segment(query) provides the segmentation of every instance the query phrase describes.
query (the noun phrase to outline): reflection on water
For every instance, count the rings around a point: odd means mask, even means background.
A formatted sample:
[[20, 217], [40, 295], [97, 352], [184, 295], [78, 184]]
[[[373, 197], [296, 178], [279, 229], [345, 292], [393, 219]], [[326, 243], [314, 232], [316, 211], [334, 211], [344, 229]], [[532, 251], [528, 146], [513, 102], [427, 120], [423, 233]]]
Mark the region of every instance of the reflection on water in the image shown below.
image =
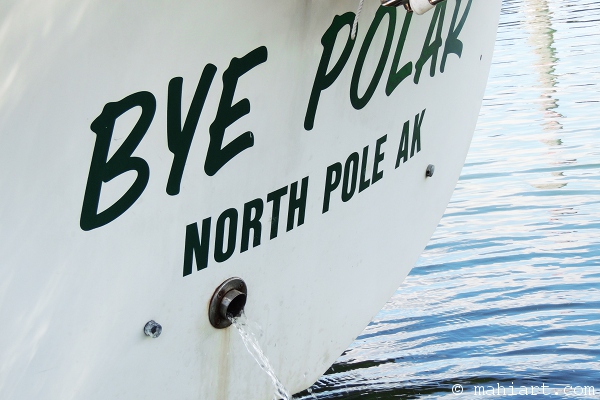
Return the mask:
[[[529, 46], [537, 57], [533, 66], [538, 75], [540, 94], [540, 110], [542, 114], [541, 128], [547, 135], [539, 140], [549, 147], [548, 152], [549, 158], [559, 153], [554, 147], [562, 145], [562, 140], [558, 137], [558, 133], [563, 127], [560, 121], [563, 116], [558, 111], [558, 101], [555, 95], [558, 78], [555, 72], [556, 65], [559, 61], [554, 44], [554, 35], [555, 31], [552, 27], [552, 13], [547, 0], [534, 0], [526, 4], [524, 8], [526, 19], [525, 27], [528, 33], [528, 42]], [[552, 178], [563, 176], [563, 172], [553, 172], [544, 178], [531, 182], [531, 186], [538, 189], [560, 189], [568, 184], [561, 179]], [[561, 163], [558, 158], [556, 163]]]
[[[457, 398], [451, 391], [454, 384], [462, 384], [465, 391], [459, 398], [473, 398], [473, 385], [549, 385], [560, 388], [596, 385], [596, 399], [600, 393], [600, 31], [600, 3], [594, 0], [505, 0], [491, 74], [475, 137], [463, 173], [445, 215], [424, 254], [397, 293], [333, 367], [302, 398], [382, 399], [387, 398]], [[551, 398], [561, 398], [562, 392]]]
[[[525, 14], [525, 27], [528, 33], [529, 40], [528, 41], [529, 47], [535, 54], [537, 58], [534, 68], [538, 73], [539, 86], [542, 90], [540, 97], [540, 107], [544, 116], [542, 128], [547, 131], [562, 129], [560, 118], [563, 117], [558, 111], [558, 102], [554, 95], [556, 92], [556, 86], [558, 78], [555, 72], [555, 67], [559, 60], [556, 54], [556, 49], [554, 45], [554, 35], [555, 31], [552, 27], [552, 18], [553, 14], [550, 10], [549, 5], [547, 0], [534, 0], [527, 3], [524, 8]], [[547, 142], [549, 146], [561, 140], [546, 139], [541, 142]]]

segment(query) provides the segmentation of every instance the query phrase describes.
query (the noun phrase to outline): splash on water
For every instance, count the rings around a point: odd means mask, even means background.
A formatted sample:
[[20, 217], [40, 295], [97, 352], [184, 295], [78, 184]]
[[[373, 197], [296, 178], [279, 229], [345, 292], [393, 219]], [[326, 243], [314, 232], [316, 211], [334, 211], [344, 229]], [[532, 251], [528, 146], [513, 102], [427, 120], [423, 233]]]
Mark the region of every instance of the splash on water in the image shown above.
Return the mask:
[[229, 317], [230, 320], [240, 334], [246, 348], [261, 368], [270, 378], [275, 389], [274, 400], [292, 400], [293, 398], [282, 383], [277, 377], [268, 359], [263, 352], [257, 340], [257, 329], [249, 323], [249, 321], [243, 310], [239, 317]]

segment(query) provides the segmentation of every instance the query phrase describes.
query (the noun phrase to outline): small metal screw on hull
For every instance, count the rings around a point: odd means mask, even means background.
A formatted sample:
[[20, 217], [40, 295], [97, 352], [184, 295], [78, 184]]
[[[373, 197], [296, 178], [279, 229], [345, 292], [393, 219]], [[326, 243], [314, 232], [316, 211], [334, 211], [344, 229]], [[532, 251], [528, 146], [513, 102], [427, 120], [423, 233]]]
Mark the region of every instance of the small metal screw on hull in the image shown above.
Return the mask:
[[152, 338], [157, 338], [161, 335], [162, 331], [162, 326], [154, 321], [152, 320], [148, 322], [147, 322], [145, 326], [144, 327], [144, 334]]
[[435, 169], [435, 166], [433, 164], [429, 164], [427, 167], [426, 172], [426, 177], [432, 177], [434, 173]]

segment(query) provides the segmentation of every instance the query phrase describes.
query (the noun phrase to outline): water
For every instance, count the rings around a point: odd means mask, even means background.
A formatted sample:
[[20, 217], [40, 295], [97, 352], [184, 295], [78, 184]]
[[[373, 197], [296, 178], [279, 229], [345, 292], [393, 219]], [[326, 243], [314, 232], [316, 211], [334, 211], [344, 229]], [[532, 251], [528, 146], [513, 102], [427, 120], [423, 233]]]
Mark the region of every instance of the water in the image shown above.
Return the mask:
[[292, 400], [292, 397], [280, 380], [277, 377], [268, 359], [263, 352], [257, 339], [258, 333], [260, 329], [257, 325], [253, 325], [248, 319], [243, 310], [240, 316], [230, 318], [230, 320], [240, 335], [246, 348], [264, 372], [268, 375], [272, 382], [274, 387], [274, 400], [282, 399], [285, 400]]
[[[397, 293], [331, 369], [308, 391], [298, 395], [303, 399], [477, 398], [474, 386], [488, 386], [487, 398], [498, 398], [513, 394], [515, 398], [530, 398], [532, 385], [553, 398], [600, 398], [600, 3], [596, 0], [505, 0], [490, 79], [473, 142], [460, 180], [448, 208], [424, 254]], [[453, 385], [462, 385], [463, 395], [452, 393]], [[595, 396], [584, 392], [584, 386], [595, 386]], [[505, 393], [491, 392], [491, 387], [504, 387]], [[528, 391], [517, 391], [523, 385]]]

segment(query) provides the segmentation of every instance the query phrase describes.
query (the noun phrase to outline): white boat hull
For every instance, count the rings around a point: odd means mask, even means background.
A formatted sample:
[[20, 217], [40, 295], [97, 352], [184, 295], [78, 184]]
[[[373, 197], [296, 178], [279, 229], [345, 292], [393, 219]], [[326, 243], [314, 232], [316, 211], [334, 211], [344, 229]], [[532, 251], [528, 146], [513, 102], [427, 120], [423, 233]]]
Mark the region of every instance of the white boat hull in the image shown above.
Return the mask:
[[[400, 55], [398, 45], [406, 15], [402, 8], [387, 10], [373, 27], [371, 45], [363, 43], [378, 9], [378, 1], [365, 1], [355, 42], [337, 77], [335, 66], [348, 39], [354, 1], [161, 2], [56, 0], [11, 3], [0, 8], [0, 323], [0, 399], [267, 399], [274, 391], [232, 328], [216, 330], [209, 323], [207, 307], [215, 288], [228, 277], [241, 276], [248, 286], [247, 317], [262, 327], [261, 345], [282, 382], [293, 393], [304, 389], [320, 377], [394, 293], [426, 245], [444, 211], [460, 173], [475, 126], [489, 70], [501, 0], [459, 1], [451, 0], [422, 16], [413, 16]], [[143, 327], [150, 319], [162, 324], [162, 335], [154, 340], [144, 335]], [[321, 39], [335, 21], [340, 22], [340, 34]], [[178, 115], [190, 124], [184, 133], [174, 131]], [[411, 73], [400, 83], [398, 71], [412, 61]], [[198, 122], [188, 114], [195, 93]], [[433, 57], [424, 57], [429, 30]], [[329, 63], [324, 56], [331, 41], [335, 43]], [[436, 165], [433, 177], [425, 177], [427, 165]], [[440, 47], [434, 43], [442, 19]]]

